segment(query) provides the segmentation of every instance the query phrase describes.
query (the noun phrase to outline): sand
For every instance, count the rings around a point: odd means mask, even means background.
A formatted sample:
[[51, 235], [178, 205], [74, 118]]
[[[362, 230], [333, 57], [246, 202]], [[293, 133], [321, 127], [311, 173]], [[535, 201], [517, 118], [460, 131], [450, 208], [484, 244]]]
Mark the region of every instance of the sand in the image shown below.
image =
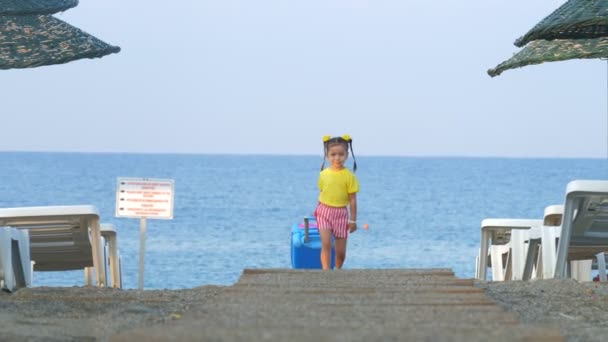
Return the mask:
[[[19, 290], [14, 293], [0, 292], [0, 341], [108, 341], [117, 334], [175, 323], [191, 310], [202, 311], [207, 303], [230, 287], [214, 286], [204, 286], [185, 290], [119, 290], [82, 287], [62, 288], [40, 287]], [[540, 280], [528, 282], [507, 282], [503, 283], [475, 282], [475, 286], [485, 289], [488, 296], [513, 313], [524, 323], [557, 326], [568, 341], [605, 341], [608, 337], [608, 283], [579, 283], [573, 280]]]
[[476, 286], [485, 288], [488, 295], [508, 310], [515, 313], [521, 322], [549, 324], [558, 326], [562, 335], [566, 337], [568, 341], [608, 341], [608, 283], [589, 282], [579, 283], [573, 279], [561, 280], [540, 280], [525, 282], [521, 281], [505, 282], [477, 282]]
[[114, 334], [135, 328], [163, 324], [180, 318], [182, 314], [194, 306], [201, 305], [220, 291], [222, 287], [216, 286], [205, 286], [186, 290], [122, 290], [88, 287], [55, 288], [49, 287], [40, 287], [21, 289], [13, 293], [0, 292], [0, 341], [107, 341]]

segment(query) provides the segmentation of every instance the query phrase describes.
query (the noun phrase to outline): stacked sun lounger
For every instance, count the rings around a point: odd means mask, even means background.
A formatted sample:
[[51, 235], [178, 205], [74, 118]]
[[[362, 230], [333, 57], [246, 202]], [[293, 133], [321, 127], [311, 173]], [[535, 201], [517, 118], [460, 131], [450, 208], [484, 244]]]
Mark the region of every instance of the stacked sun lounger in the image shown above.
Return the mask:
[[88, 285], [92, 284], [92, 272], [97, 286], [107, 286], [106, 266], [109, 260], [112, 287], [121, 287], [120, 270], [118, 251], [116, 240], [116, 231], [112, 225], [100, 225], [99, 214], [96, 207], [89, 205], [67, 206], [24, 207], [16, 208], [0, 208], [0, 226], [6, 226], [21, 230], [27, 231], [29, 235], [29, 252], [35, 271], [60, 271], [80, 269], [85, 269], [85, 280]]
[[606, 265], [604, 252], [608, 251], [608, 181], [598, 180], [575, 180], [567, 184], [564, 205], [546, 206], [543, 220], [487, 219], [482, 221], [480, 251], [477, 258], [476, 279], [485, 280], [488, 265], [492, 268], [492, 277], [494, 281], [542, 278], [560, 278], [571, 277], [580, 281], [590, 281], [591, 277], [592, 259], [598, 259], [594, 266], [598, 271], [600, 280], [606, 280]]
[[542, 224], [542, 220], [512, 219], [484, 219], [481, 225], [481, 244], [480, 253], [478, 257], [477, 273], [476, 277], [482, 280], [486, 280], [486, 271], [489, 258], [492, 269], [492, 279], [495, 281], [510, 280], [520, 280], [523, 276], [527, 250], [525, 243], [529, 236], [531, 229], [538, 229]]

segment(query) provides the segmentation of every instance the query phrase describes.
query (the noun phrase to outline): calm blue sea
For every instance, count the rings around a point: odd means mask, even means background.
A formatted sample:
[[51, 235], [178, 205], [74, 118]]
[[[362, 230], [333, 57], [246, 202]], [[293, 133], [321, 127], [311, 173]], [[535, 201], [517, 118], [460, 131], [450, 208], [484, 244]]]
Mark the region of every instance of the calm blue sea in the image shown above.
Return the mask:
[[[172, 155], [165, 154], [19, 153], [0, 153], [0, 207], [88, 204], [98, 206], [103, 222], [113, 223], [117, 228], [123, 264], [123, 281], [126, 288], [138, 288], [139, 220], [114, 217], [117, 177], [141, 177], [175, 179], [175, 207], [173, 220], [148, 220], [145, 262], [145, 289], [178, 289], [210, 284], [229, 285], [236, 281], [244, 268], [290, 268], [290, 229], [293, 222], [314, 210], [318, 191], [316, 185], [321, 156]], [[358, 157], [358, 174], [361, 187], [359, 198], [359, 223], [369, 223], [370, 230], [361, 229], [350, 237], [345, 268], [416, 268], [445, 267], [453, 269], [459, 277], [474, 277], [481, 219], [490, 217], [541, 218], [546, 205], [562, 203], [567, 182], [576, 179], [608, 179], [608, 161], [601, 159], [416, 158], [410, 157]], [[83, 286], [83, 272], [35, 272], [35, 286]]]

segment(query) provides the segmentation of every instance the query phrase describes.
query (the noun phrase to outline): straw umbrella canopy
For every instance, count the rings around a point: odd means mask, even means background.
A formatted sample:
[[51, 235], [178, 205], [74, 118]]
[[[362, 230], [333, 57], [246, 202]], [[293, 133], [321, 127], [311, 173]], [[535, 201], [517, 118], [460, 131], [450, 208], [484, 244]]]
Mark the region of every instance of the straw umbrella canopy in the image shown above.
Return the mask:
[[97, 58], [120, 51], [119, 47], [110, 45], [83, 31], [49, 15], [0, 15], [0, 69], [26, 68], [65, 63], [84, 58]]
[[532, 41], [540, 39], [548, 40], [559, 39], [575, 39], [604, 37], [608, 36], [608, 0], [569, 0], [552, 13], [542, 20], [523, 36], [515, 41], [516, 47], [521, 47]]
[[504, 71], [529, 65], [540, 64], [546, 62], [561, 61], [573, 59], [608, 58], [608, 37], [588, 39], [557, 39], [549, 41], [547, 40], [536, 40], [531, 42], [511, 58], [501, 63], [494, 68], [488, 70], [488, 74], [493, 77], [499, 75]]
[[515, 41], [516, 46], [525, 46], [522, 50], [506, 61], [487, 71], [491, 77], [499, 75], [506, 70], [540, 63], [573, 59], [602, 58], [608, 57], [608, 0], [569, 0], [552, 13], [542, 20], [524, 35]]
[[74, 7], [78, 4], [78, 0], [0, 0], [0, 15], [16, 15], [39, 14], [51, 14], [66, 10], [70, 8]]

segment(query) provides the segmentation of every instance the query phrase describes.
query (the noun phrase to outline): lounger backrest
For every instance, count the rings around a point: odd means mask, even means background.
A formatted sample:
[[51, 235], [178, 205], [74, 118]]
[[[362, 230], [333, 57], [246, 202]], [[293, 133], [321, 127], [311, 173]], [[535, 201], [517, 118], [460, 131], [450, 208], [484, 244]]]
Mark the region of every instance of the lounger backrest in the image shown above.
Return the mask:
[[554, 275], [558, 278], [563, 278], [567, 276], [567, 270], [566, 265], [569, 260], [579, 260], [592, 259], [598, 253], [608, 250], [608, 181], [600, 180], [574, 180], [567, 185], [563, 219], [561, 227], [561, 234], [558, 246]]
[[92, 221], [100, 219], [96, 208], [92, 206], [53, 206], [46, 207], [0, 208], [0, 225], [4, 225], [29, 230], [31, 258], [35, 261], [35, 269], [44, 271], [80, 269], [93, 266], [93, 257], [89, 231]]
[[564, 207], [563, 205], [550, 205], [552, 206], [547, 206], [544, 211], [544, 226], [559, 226], [561, 225]]
[[608, 243], [608, 181], [575, 181], [568, 184], [565, 213], [571, 221], [570, 238], [570, 245], [604, 245]]

